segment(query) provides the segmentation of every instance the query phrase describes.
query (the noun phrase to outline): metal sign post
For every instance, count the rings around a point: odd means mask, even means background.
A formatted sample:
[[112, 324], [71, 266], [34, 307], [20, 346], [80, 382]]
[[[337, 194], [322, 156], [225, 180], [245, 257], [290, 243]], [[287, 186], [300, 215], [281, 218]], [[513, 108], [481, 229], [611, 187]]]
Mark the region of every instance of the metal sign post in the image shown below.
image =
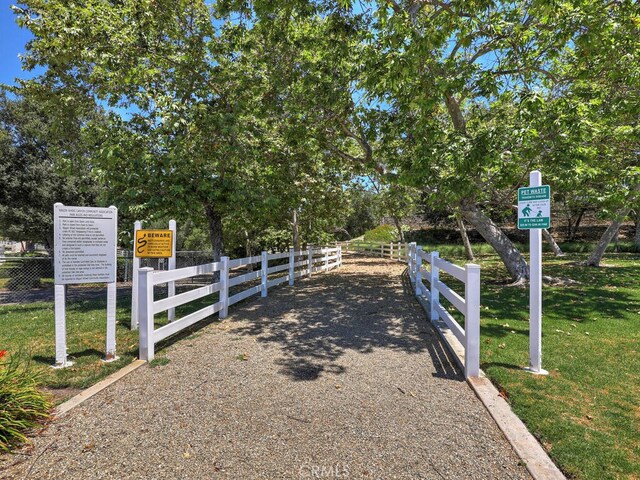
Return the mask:
[[530, 172], [530, 186], [518, 189], [518, 229], [530, 229], [530, 270], [529, 274], [530, 286], [530, 331], [529, 354], [529, 366], [526, 370], [536, 374], [545, 375], [549, 373], [542, 368], [541, 338], [542, 334], [542, 229], [550, 227], [550, 186], [541, 184], [541, 174], [538, 170]]

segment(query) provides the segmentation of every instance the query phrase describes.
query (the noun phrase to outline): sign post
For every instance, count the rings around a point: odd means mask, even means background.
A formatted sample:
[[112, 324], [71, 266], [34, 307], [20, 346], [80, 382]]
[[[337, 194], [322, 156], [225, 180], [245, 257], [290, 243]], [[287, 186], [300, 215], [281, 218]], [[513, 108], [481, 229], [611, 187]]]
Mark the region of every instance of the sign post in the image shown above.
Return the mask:
[[[172, 237], [171, 254], [168, 261], [168, 269], [173, 271], [176, 267], [176, 221], [172, 219], [169, 222], [169, 229], [172, 233]], [[168, 290], [168, 297], [175, 296], [175, 281], [170, 281], [167, 286]], [[168, 321], [171, 322], [175, 321], [175, 308], [173, 307], [168, 309]]]
[[541, 174], [538, 170], [530, 172], [530, 187], [518, 188], [518, 229], [530, 229], [530, 270], [529, 274], [530, 286], [530, 331], [529, 354], [529, 366], [526, 370], [536, 374], [545, 375], [549, 373], [542, 368], [541, 338], [542, 332], [542, 229], [550, 227], [550, 186], [541, 184]]
[[[134, 255], [133, 261], [131, 323], [131, 330], [136, 330], [139, 324], [138, 313], [138, 290], [137, 285], [140, 266], [140, 262], [142, 258], [168, 259], [168, 269], [172, 270], [176, 268], [176, 220], [169, 220], [169, 229], [142, 229], [142, 225], [140, 221], [134, 222], [134, 245], [133, 249]], [[175, 296], [175, 282], [172, 281], [167, 283], [168, 297]], [[175, 308], [168, 309], [168, 322], [175, 321]]]
[[130, 324], [131, 330], [137, 330], [138, 328], [138, 274], [140, 267], [140, 258], [135, 253], [135, 238], [137, 238], [137, 233], [142, 227], [141, 221], [135, 221], [134, 226], [134, 240], [133, 251], [132, 274], [132, 293], [131, 316], [131, 320]]
[[66, 285], [84, 283], [107, 283], [107, 325], [105, 361], [112, 361], [116, 359], [116, 336], [115, 332], [116, 290], [117, 208], [113, 206], [106, 208], [66, 206], [61, 203], [55, 203], [54, 208], [55, 329], [56, 349], [56, 368], [63, 368], [73, 364], [67, 360], [66, 343]]

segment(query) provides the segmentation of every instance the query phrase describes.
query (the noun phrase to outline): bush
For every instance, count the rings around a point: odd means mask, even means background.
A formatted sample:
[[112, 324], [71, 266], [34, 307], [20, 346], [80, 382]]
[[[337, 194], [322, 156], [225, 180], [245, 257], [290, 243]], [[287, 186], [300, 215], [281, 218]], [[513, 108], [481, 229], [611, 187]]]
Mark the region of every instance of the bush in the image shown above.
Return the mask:
[[394, 226], [385, 224], [368, 231], [364, 235], [364, 240], [372, 242], [394, 242], [398, 241], [398, 237], [397, 230]]
[[[37, 388], [38, 378], [37, 374], [29, 370], [28, 365], [20, 362], [19, 356], [13, 355], [9, 361], [0, 362], [0, 451], [9, 452], [14, 448], [27, 441], [26, 433], [48, 417], [51, 404], [46, 395]], [[7, 350], [1, 350], [0, 359], [5, 356]]]

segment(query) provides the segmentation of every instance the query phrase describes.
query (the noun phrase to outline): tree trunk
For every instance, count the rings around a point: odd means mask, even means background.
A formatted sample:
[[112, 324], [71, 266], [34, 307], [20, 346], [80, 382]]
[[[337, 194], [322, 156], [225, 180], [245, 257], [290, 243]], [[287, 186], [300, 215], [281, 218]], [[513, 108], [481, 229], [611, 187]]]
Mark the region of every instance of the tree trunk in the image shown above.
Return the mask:
[[207, 219], [211, 244], [213, 253], [213, 262], [219, 262], [223, 252], [223, 233], [222, 218], [221, 214], [217, 211], [213, 205], [207, 204], [205, 207], [205, 215]]
[[640, 210], [636, 213], [635, 222], [635, 230], [634, 243], [636, 251], [640, 251]]
[[399, 220], [396, 216], [392, 216], [392, 219], [395, 225], [398, 232], [399, 238], [401, 243], [405, 243], [405, 239], [403, 229], [402, 231], [402, 226]]
[[613, 238], [614, 238], [622, 224], [626, 215], [630, 212], [630, 208], [626, 208], [626, 209], [619, 211], [614, 221], [610, 224], [601, 237], [591, 254], [588, 260], [585, 261], [585, 265], [590, 266], [599, 267], [602, 258], [605, 252], [607, 247]]
[[297, 214], [297, 211], [294, 207], [292, 215], [292, 237], [293, 247], [295, 251], [300, 251], [299, 226]]
[[473, 203], [462, 202], [460, 212], [470, 225], [472, 225], [499, 255], [512, 278], [514, 283], [523, 283], [529, 278], [529, 268], [523, 256], [502, 230]]
[[52, 258], [54, 257], [54, 237], [53, 232], [49, 232], [51, 233], [47, 233], [45, 243], [45, 248], [49, 256]]
[[575, 238], [582, 219], [585, 212], [585, 210], [581, 209], [575, 222], [569, 232], [569, 236], [568, 240], [572, 242]]
[[543, 229], [542, 234], [545, 239], [551, 248], [555, 256], [560, 256], [560, 257], [565, 255], [553, 237], [547, 229]]
[[567, 212], [568, 212], [566, 218], [567, 223], [566, 228], [566, 237], [567, 241], [571, 241], [572, 239], [573, 225], [573, 214], [570, 209], [566, 206], [566, 201], [564, 205], [564, 206]]
[[[605, 231], [598, 242], [587, 261], [585, 261], [585, 265], [599, 267], [602, 258], [608, 245], [617, 234], [625, 218], [630, 214], [632, 207], [625, 206], [618, 211], [615, 216], [613, 221]], [[637, 199], [640, 192], [640, 183], [634, 185], [627, 201], [627, 205], [633, 205]]]
[[471, 261], [475, 259], [472, 249], [463, 220], [460, 214], [456, 212], [455, 216], [458, 227], [462, 238], [467, 259]]
[[[251, 257], [252, 255], [251, 243], [248, 231], [244, 228], [245, 244], [245, 256], [247, 257]], [[249, 272], [253, 271], [253, 265], [254, 264], [250, 263], [247, 265], [247, 269]]]

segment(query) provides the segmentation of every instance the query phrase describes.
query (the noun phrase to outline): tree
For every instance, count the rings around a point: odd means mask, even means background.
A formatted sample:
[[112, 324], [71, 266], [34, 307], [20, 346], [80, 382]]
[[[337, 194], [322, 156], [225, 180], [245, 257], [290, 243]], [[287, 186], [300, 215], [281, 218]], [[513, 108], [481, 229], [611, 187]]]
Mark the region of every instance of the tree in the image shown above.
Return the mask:
[[11, 240], [41, 242], [49, 249], [53, 249], [53, 205], [57, 202], [73, 205], [95, 205], [100, 190], [82, 161], [92, 149], [83, 132], [83, 122], [87, 120], [87, 116], [78, 112], [72, 115], [62, 115], [41, 99], [9, 95], [3, 90], [0, 94], [0, 233]]
[[[203, 1], [142, 2], [131, 0], [116, 3], [90, 2], [81, 5], [58, 1], [27, 0], [17, 11], [19, 22], [33, 32], [24, 66], [47, 65], [48, 71], [36, 81], [81, 85], [93, 96], [113, 108], [128, 109], [129, 115], [111, 114], [111, 125], [99, 127], [98, 133], [105, 141], [100, 160], [100, 177], [110, 188], [121, 193], [121, 205], [145, 214], [193, 217], [201, 213], [206, 217], [215, 260], [223, 250], [223, 231], [228, 219], [242, 217], [240, 204], [253, 211], [287, 214], [294, 232], [306, 210], [319, 213], [330, 192], [337, 193], [344, 177], [315, 136], [304, 133], [307, 128], [319, 135], [325, 124], [314, 112], [314, 93], [327, 105], [343, 95], [332, 71], [326, 69], [326, 62], [317, 62], [315, 56], [322, 48], [347, 50], [339, 40], [343, 23], [317, 17], [308, 22], [293, 22], [288, 9], [281, 17], [282, 25], [271, 34], [259, 21], [231, 20], [222, 3], [209, 8]], [[258, 198], [251, 191], [266, 192], [269, 185], [268, 195]], [[313, 41], [321, 42], [310, 55]], [[294, 243], [299, 244], [299, 234], [294, 234]], [[288, 31], [287, 24], [297, 26]]]
[[[515, 55], [510, 42], [524, 42], [523, 30], [530, 31], [527, 11], [522, 5], [443, 4], [434, 2], [391, 2], [392, 9], [381, 5], [376, 12], [377, 21], [372, 40], [364, 84], [370, 92], [389, 104], [395, 136], [404, 140], [401, 150], [404, 154], [388, 157], [396, 160], [390, 167], [400, 170], [398, 178], [429, 193], [431, 201], [447, 205], [450, 209], [458, 211], [495, 249], [516, 281], [526, 278], [529, 270], [521, 254], [495, 223], [483, 213], [482, 204], [500, 189], [522, 177], [523, 167], [516, 148], [526, 134], [509, 138], [512, 132], [521, 130], [517, 124], [531, 104], [526, 97], [502, 97], [502, 84], [508, 76], [506, 70], [525, 71], [524, 60]], [[515, 100], [517, 109], [509, 118], [514, 122], [507, 127], [500, 116]], [[527, 65], [527, 72], [533, 72], [533, 65]], [[493, 55], [495, 61], [485, 61]]]
[[566, 80], [563, 90], [556, 92], [551, 105], [553, 122], [548, 122], [552, 126], [554, 155], [549, 167], [555, 174], [556, 182], [563, 185], [565, 191], [573, 192], [582, 201], [611, 221], [586, 262], [587, 265], [598, 266], [610, 242], [616, 235], [622, 223], [640, 199], [640, 166], [639, 160], [640, 144], [638, 106], [640, 102], [640, 46], [636, 40], [640, 32], [637, 6], [632, 2], [611, 2], [604, 8], [596, 3], [587, 3], [573, 13], [571, 21], [579, 26], [573, 39], [573, 47], [564, 51], [553, 67], [555, 73]]
[[395, 183], [385, 184], [376, 179], [369, 177], [373, 187], [377, 194], [377, 200], [379, 212], [382, 217], [389, 217], [392, 221], [398, 233], [398, 237], [402, 243], [406, 242], [401, 220], [409, 215], [415, 213], [419, 197], [419, 191], [403, 185]]
[[[15, 9], [19, 23], [32, 31], [34, 38], [29, 44], [24, 66], [29, 69], [39, 65], [48, 67], [46, 73], [32, 82], [82, 86], [90, 96], [106, 103], [112, 109], [110, 125], [101, 125], [96, 131], [104, 139], [99, 172], [107, 187], [122, 192], [123, 207], [170, 216], [205, 215], [215, 259], [219, 259], [223, 249], [223, 218], [241, 199], [236, 196], [239, 187], [257, 170], [251, 156], [245, 154], [257, 146], [253, 138], [255, 123], [250, 113], [259, 79], [248, 72], [239, 69], [237, 59], [243, 40], [243, 28], [226, 22], [219, 29], [213, 24], [209, 9], [203, 2], [178, 1], [142, 2], [130, 0], [116, 3], [92, 2], [76, 4], [60, 1], [45, 2], [30, 0]], [[129, 114], [121, 116], [113, 112], [115, 108], [128, 110]]]
[[356, 183], [347, 190], [349, 197], [349, 211], [344, 223], [340, 228], [347, 232], [347, 240], [363, 235], [365, 232], [372, 229], [380, 224], [381, 216], [377, 203], [376, 193], [359, 183]]

